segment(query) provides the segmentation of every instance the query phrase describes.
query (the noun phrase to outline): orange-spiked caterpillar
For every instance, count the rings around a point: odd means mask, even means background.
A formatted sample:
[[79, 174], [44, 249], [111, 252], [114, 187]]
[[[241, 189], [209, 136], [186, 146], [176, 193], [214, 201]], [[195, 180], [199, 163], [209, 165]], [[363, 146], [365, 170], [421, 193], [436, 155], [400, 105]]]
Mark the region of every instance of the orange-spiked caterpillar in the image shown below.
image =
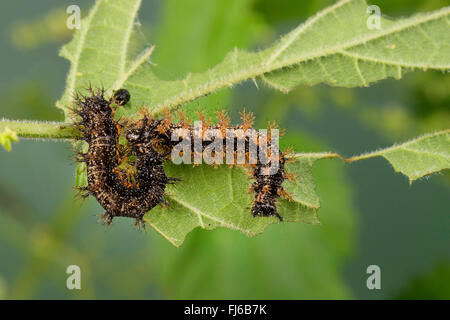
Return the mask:
[[[105, 98], [103, 89], [89, 89], [89, 95], [76, 94], [75, 107], [71, 109], [81, 119], [73, 125], [80, 131], [82, 138], [89, 146], [87, 153], [79, 153], [78, 160], [86, 163], [87, 171], [87, 186], [79, 189], [84, 197], [91, 196], [95, 197], [105, 211], [102, 219], [107, 226], [112, 223], [114, 217], [127, 217], [134, 218], [137, 226], [145, 226], [143, 216], [158, 204], [167, 206], [165, 190], [167, 184], [175, 183], [179, 179], [167, 177], [162, 164], [181, 154], [188, 164], [191, 159], [214, 158], [216, 161], [208, 164], [220, 165], [225, 158], [228, 165], [239, 165], [247, 168], [251, 177], [255, 180], [251, 185], [249, 191], [255, 194], [250, 211], [253, 216], [275, 216], [282, 221], [276, 206], [279, 197], [291, 198], [282, 186], [283, 181], [292, 178], [285, 170], [285, 164], [288, 160], [287, 152], [281, 152], [271, 139], [274, 131], [272, 125], [267, 133], [251, 128], [255, 117], [250, 113], [241, 112], [242, 125], [230, 126], [230, 118], [224, 111], [217, 111], [218, 123], [214, 125], [199, 112], [200, 126], [190, 124], [180, 110], [178, 123], [172, 121], [172, 112], [165, 111], [162, 118], [156, 119], [146, 112], [142, 112], [142, 119], [118, 121], [113, 118], [116, 109], [126, 104], [130, 98], [130, 93], [125, 89], [117, 90], [110, 99]], [[200, 141], [197, 143], [185, 144], [180, 148], [180, 137], [185, 142]], [[125, 138], [125, 145], [118, 142], [121, 135]], [[211, 148], [212, 145], [222, 146], [223, 150]]]

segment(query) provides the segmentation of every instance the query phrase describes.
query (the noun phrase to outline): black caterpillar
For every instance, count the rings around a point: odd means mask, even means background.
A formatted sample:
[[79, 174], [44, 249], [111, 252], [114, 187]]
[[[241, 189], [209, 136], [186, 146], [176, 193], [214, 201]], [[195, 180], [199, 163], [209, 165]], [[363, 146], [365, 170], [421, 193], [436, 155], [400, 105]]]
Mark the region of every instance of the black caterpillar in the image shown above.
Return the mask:
[[[81, 189], [83, 196], [93, 195], [105, 210], [103, 218], [106, 225], [110, 225], [114, 217], [119, 216], [135, 218], [138, 225], [143, 224], [143, 215], [159, 203], [165, 203], [164, 192], [166, 184], [172, 181], [167, 177], [162, 166], [163, 160], [159, 154], [153, 148], [150, 141], [144, 137], [138, 136], [128, 142], [128, 150], [119, 144], [119, 136], [122, 125], [113, 119], [116, 106], [125, 105], [129, 99], [128, 91], [119, 90], [112, 99], [106, 100], [102, 89], [95, 92], [90, 88], [90, 96], [78, 95], [75, 100], [77, 107], [72, 110], [81, 117], [81, 121], [74, 124], [83, 134], [83, 139], [89, 144], [88, 153], [80, 153], [81, 161], [86, 161], [88, 186]], [[120, 166], [130, 154], [136, 158], [132, 163], [135, 170], [133, 176]]]
[[[158, 204], [166, 205], [165, 188], [168, 183], [174, 183], [179, 179], [166, 177], [162, 163], [169, 159], [173, 148], [178, 142], [171, 140], [173, 132], [178, 129], [185, 129], [192, 137], [195, 133], [193, 128], [180, 111], [180, 122], [172, 123], [172, 115], [167, 111], [162, 119], [153, 119], [146, 112], [139, 121], [126, 121], [122, 123], [113, 119], [116, 108], [126, 104], [130, 98], [129, 92], [124, 89], [117, 90], [110, 99], [104, 99], [104, 89], [95, 90], [89, 88], [90, 96], [78, 94], [75, 98], [76, 107], [71, 110], [81, 118], [74, 126], [83, 134], [81, 139], [89, 143], [88, 153], [79, 153], [79, 160], [86, 162], [87, 169], [88, 186], [81, 189], [83, 197], [94, 196], [105, 210], [103, 220], [106, 225], [110, 225], [114, 217], [128, 217], [136, 219], [136, 225], [145, 226], [143, 216]], [[263, 164], [258, 160], [254, 165], [245, 165], [251, 168], [251, 175], [255, 180], [250, 189], [255, 194], [251, 210], [252, 216], [275, 216], [282, 220], [275, 206], [279, 197], [291, 198], [282, 187], [283, 180], [292, 178], [285, 171], [286, 153], [279, 152], [279, 169], [273, 174], [265, 174], [264, 170], [270, 167], [270, 163]], [[243, 111], [242, 116], [243, 123], [236, 127], [229, 127], [229, 116], [223, 112], [218, 112], [219, 124], [211, 125], [199, 114], [205, 129], [217, 129], [223, 132], [225, 138], [225, 130], [231, 128], [249, 130], [255, 117]], [[123, 130], [127, 146], [119, 144], [119, 136]], [[200, 153], [212, 142], [202, 141]], [[246, 137], [246, 157], [248, 161], [249, 141]], [[192, 148], [191, 157], [197, 152]]]

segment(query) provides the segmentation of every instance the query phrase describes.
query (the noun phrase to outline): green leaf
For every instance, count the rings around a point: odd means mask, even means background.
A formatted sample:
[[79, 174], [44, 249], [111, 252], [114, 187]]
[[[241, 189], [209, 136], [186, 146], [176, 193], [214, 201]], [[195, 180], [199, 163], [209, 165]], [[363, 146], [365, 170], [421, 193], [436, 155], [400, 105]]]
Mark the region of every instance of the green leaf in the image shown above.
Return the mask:
[[344, 0], [318, 13], [305, 23], [289, 33], [274, 47], [266, 64], [282, 67], [264, 76], [264, 80], [270, 85], [282, 91], [288, 91], [299, 84], [314, 85], [323, 82], [333, 86], [348, 87], [367, 86], [376, 81], [390, 77], [400, 79], [404, 73], [416, 69], [426, 70], [431, 69], [446, 71], [450, 68], [450, 35], [448, 31], [448, 17], [450, 13], [450, 7], [424, 14], [419, 14], [403, 19], [391, 20], [380, 16], [380, 30], [367, 28], [368, 13], [366, 0]]
[[132, 94], [133, 107], [122, 112], [131, 117], [143, 105], [156, 114], [166, 107], [177, 107], [225, 87], [230, 87], [244, 80], [260, 78], [272, 86], [285, 92], [300, 84], [314, 85], [323, 82], [336, 86], [352, 87], [363, 86], [388, 77], [400, 78], [405, 72], [416, 69], [426, 70], [431, 69], [446, 71], [450, 65], [450, 36], [447, 30], [450, 7], [424, 14], [419, 14], [403, 19], [391, 20], [381, 17], [380, 29], [368, 29], [367, 24], [367, 3], [362, 0], [345, 0], [323, 10], [283, 37], [273, 46], [255, 53], [246, 52], [236, 48], [227, 55], [222, 63], [203, 73], [189, 74], [185, 79], [173, 81], [160, 80], [153, 72], [154, 66], [147, 62], [153, 49], [149, 47], [137, 56], [130, 56], [135, 21], [140, 0], [123, 0], [112, 2], [100, 0], [95, 5], [70, 43], [62, 48], [61, 54], [72, 62], [65, 93], [57, 105], [64, 109], [69, 105], [71, 93], [89, 84], [105, 86], [109, 91], [125, 86]]
[[366, 159], [379, 156], [386, 158], [391, 164], [396, 172], [400, 172], [407, 176], [411, 183], [415, 180], [424, 176], [446, 169], [450, 169], [450, 129], [426, 135], [392, 147], [354, 157], [347, 160], [349, 162]]
[[7, 127], [2, 131], [0, 133], [0, 145], [1, 145], [8, 151], [12, 150], [11, 149], [11, 143], [13, 142], [17, 142], [20, 140], [19, 139], [16, 132], [11, 130]]
[[260, 78], [273, 87], [285, 92], [300, 84], [313, 85], [323, 82], [331, 85], [347, 87], [365, 86], [376, 81], [390, 77], [400, 79], [403, 73], [416, 69], [448, 70], [450, 57], [447, 17], [450, 11], [450, 6], [431, 13], [416, 15], [406, 19], [390, 20], [381, 17], [381, 30], [369, 30], [366, 24], [368, 16], [366, 2], [360, 0], [338, 1], [338, 3], [322, 11], [283, 37], [273, 46], [262, 51], [251, 53], [237, 49], [229, 53], [221, 64], [203, 73], [189, 74], [185, 79], [177, 81], [161, 81], [154, 75], [151, 64], [142, 64], [124, 84], [134, 93], [137, 104], [146, 104], [153, 112], [158, 112], [165, 107], [176, 107], [221, 89], [248, 79]]
[[[177, 247], [183, 243], [186, 234], [197, 227], [210, 230], [219, 227], [224, 227], [238, 230], [247, 235], [253, 236], [264, 231], [269, 224], [278, 223], [277, 217], [263, 218], [254, 218], [250, 212], [253, 195], [248, 193], [251, 182], [243, 169], [224, 166], [216, 168], [205, 165], [196, 166], [166, 164], [165, 168], [168, 176], [179, 177], [183, 180], [174, 186], [167, 186], [170, 209], [156, 207], [146, 215], [146, 221], [165, 238]], [[319, 206], [319, 199], [315, 192], [315, 183], [312, 174], [312, 166], [315, 160], [334, 157], [336, 154], [326, 153], [315, 153], [311, 154], [298, 154], [294, 162], [286, 164], [286, 170], [294, 174], [297, 182], [285, 182], [284, 187], [293, 196], [293, 201], [281, 200], [277, 206], [280, 214], [286, 222], [303, 222], [313, 224], [320, 224], [317, 214]]]

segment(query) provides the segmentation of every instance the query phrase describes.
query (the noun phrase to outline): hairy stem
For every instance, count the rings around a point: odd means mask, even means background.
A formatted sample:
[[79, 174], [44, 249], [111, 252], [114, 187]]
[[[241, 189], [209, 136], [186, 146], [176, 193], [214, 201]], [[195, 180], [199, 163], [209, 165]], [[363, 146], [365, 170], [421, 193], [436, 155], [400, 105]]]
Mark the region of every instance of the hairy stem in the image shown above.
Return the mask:
[[0, 132], [7, 128], [17, 133], [18, 136], [24, 138], [47, 139], [73, 139], [77, 137], [78, 133], [71, 125], [63, 123], [56, 122], [32, 121], [20, 121], [16, 120], [0, 119]]

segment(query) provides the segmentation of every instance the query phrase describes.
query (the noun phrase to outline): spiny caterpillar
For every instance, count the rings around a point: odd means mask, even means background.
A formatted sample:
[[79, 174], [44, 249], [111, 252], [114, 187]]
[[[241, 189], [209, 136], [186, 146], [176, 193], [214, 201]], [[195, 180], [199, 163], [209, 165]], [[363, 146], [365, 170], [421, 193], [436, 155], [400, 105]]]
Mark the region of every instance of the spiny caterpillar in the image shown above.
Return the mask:
[[[81, 189], [83, 196], [93, 195], [106, 211], [102, 218], [106, 225], [111, 224], [113, 218], [118, 216], [135, 218], [137, 226], [144, 225], [143, 215], [159, 204], [166, 205], [165, 188], [168, 183], [174, 183], [179, 179], [166, 177], [163, 167], [163, 162], [169, 160], [179, 143], [172, 138], [177, 133], [179, 138], [191, 137], [200, 138], [201, 142], [198, 149], [193, 145], [181, 151], [177, 149], [175, 153], [182, 154], [190, 159], [207, 152], [209, 146], [215, 142], [224, 144], [226, 136], [234, 129], [244, 133], [244, 145], [245, 166], [250, 168], [251, 177], [255, 179], [249, 191], [255, 193], [251, 209], [252, 216], [276, 216], [282, 221], [276, 207], [278, 197], [291, 198], [282, 186], [283, 181], [293, 177], [284, 171], [288, 152], [282, 153], [268, 144], [267, 150], [276, 150], [276, 172], [269, 172], [274, 162], [273, 158], [269, 161], [260, 161], [260, 149], [256, 161], [250, 164], [250, 139], [256, 138], [257, 143], [270, 140], [271, 128], [268, 135], [262, 135], [251, 128], [254, 118], [251, 114], [242, 113], [243, 124], [233, 127], [229, 126], [230, 118], [225, 112], [217, 112], [219, 120], [218, 124], [210, 124], [200, 112], [199, 117], [202, 122], [202, 129], [200, 133], [185, 119], [183, 113], [179, 114], [180, 122], [172, 123], [172, 115], [165, 111], [163, 119], [154, 119], [145, 111], [139, 121], [115, 121], [114, 116], [116, 108], [126, 104], [130, 98], [129, 92], [124, 89], [117, 90], [109, 100], [105, 99], [103, 88], [96, 91], [89, 87], [90, 96], [77, 95], [75, 99], [76, 107], [71, 110], [81, 118], [74, 126], [82, 133], [82, 139], [89, 143], [88, 153], [79, 153], [79, 160], [86, 162], [88, 178], [88, 186]], [[220, 155], [212, 151], [211, 155], [224, 158], [231, 155], [235, 164], [239, 154], [238, 139], [243, 137], [237, 135], [230, 140], [234, 143]], [[205, 139], [205, 133], [212, 130], [222, 133], [210, 139]], [[126, 141], [126, 146], [118, 143], [122, 131]], [[256, 136], [245, 135], [250, 130], [257, 132]]]
[[[119, 216], [135, 218], [138, 226], [143, 225], [143, 215], [159, 203], [165, 203], [164, 196], [165, 185], [173, 180], [166, 176], [162, 165], [163, 159], [151, 146], [151, 141], [144, 139], [136, 139], [128, 144], [128, 150], [119, 144], [119, 137], [121, 126], [119, 122], [114, 120], [114, 114], [116, 106], [125, 105], [129, 97], [124, 90], [119, 90], [110, 100], [105, 100], [103, 89], [96, 91], [90, 89], [91, 96], [78, 95], [75, 100], [77, 107], [71, 110], [80, 116], [81, 120], [73, 125], [83, 134], [83, 139], [89, 144], [88, 153], [79, 153], [79, 160], [86, 162], [88, 186], [80, 188], [84, 196], [93, 195], [106, 211], [103, 216], [104, 224], [110, 225], [114, 217]], [[120, 166], [130, 154], [137, 159], [132, 163], [136, 172], [131, 176]]]

